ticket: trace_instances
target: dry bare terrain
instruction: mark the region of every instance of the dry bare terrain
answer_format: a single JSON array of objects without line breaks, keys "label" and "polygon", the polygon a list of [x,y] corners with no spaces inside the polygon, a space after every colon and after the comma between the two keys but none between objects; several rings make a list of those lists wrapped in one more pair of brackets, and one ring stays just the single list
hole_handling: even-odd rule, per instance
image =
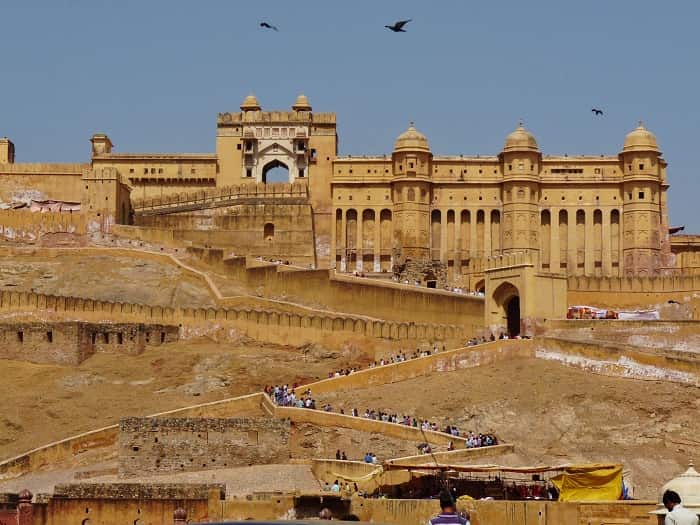
[{"label": "dry bare terrain", "polygon": [[454,422],[460,429],[496,433],[499,439],[515,444],[515,454],[502,459],[490,459],[485,462],[503,461],[522,465],[571,462],[606,461],[622,462],[631,473],[637,497],[656,497],[656,492],[663,483],[685,470],[689,459],[700,457],[700,389],[673,383],[616,378],[596,375],[552,362],[533,359],[522,359],[473,369],[445,373],[391,384],[321,396],[320,403],[330,402],[335,410],[356,408],[362,413],[367,408],[383,409],[400,414],[409,414],[438,421],[443,426]]},{"label": "dry bare terrain", "polygon": [[0,460],[65,437],[118,422],[120,416],[145,415],[194,404],[260,391],[268,384],[313,380],[326,377],[329,370],[350,364],[347,353],[328,351],[318,346],[299,348],[245,341],[235,342],[219,342],[203,339],[198,341],[182,341],[157,347],[150,347],[141,356],[127,356],[112,354],[96,354],[77,367],[69,367],[0,360],[2,375],[3,409],[0,413]]}]

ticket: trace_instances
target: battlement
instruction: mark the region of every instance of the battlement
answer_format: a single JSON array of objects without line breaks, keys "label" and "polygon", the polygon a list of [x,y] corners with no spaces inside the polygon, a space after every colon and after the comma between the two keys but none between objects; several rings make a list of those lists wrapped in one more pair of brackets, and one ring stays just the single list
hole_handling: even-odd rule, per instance
[{"label": "battlement", "polygon": [[0,163],[0,175],[23,174],[54,175],[82,175],[91,169],[90,164],[80,163]]},{"label": "battlement", "polygon": [[483,269],[485,271],[508,267],[519,266],[536,266],[536,256],[533,252],[527,251],[520,252],[512,253],[488,257],[482,261]]},{"label": "battlement", "polygon": [[229,113],[231,112],[219,113],[217,119],[217,127],[223,127],[235,125],[258,123],[265,124],[273,124],[277,123],[282,124],[290,123],[311,124],[330,124],[335,125],[336,121],[336,113],[314,113],[306,111],[257,111],[243,113],[239,112]]},{"label": "battlement", "polygon": [[133,208],[137,213],[152,214],[167,212],[177,208],[192,206],[199,208],[206,207],[229,206],[239,201],[251,199],[284,199],[293,198],[307,200],[309,195],[308,188],[305,183],[273,183],[269,184],[259,183],[251,183],[238,186],[232,186],[194,192],[180,193],[157,198],[141,199],[134,200],[132,204]]}]

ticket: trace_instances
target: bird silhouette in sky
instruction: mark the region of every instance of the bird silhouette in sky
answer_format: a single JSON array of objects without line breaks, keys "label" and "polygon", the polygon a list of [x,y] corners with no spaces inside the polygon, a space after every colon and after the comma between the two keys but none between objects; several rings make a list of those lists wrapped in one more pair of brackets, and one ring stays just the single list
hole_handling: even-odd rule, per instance
[{"label": "bird silhouette in sky", "polygon": [[601,109],[593,108],[590,110],[597,116],[601,116],[603,115],[603,111]]},{"label": "bird silhouette in sky", "polygon": [[403,28],[406,24],[412,21],[412,19],[407,19],[409,20],[403,20],[395,22],[393,25],[387,25],[383,26],[385,27],[393,32],[406,32]]},{"label": "bird silhouette in sky", "polygon": [[266,22],[262,22],[259,24],[261,28],[270,29],[275,30],[273,31],[278,31],[278,29],[277,27]]}]

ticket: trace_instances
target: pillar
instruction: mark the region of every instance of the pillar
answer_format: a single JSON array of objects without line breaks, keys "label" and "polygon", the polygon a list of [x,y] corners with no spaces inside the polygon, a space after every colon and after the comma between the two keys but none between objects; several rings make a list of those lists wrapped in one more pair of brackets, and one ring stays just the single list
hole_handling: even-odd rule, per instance
[{"label": "pillar", "polygon": [[341,237],[340,241],[341,253],[340,272],[347,272],[347,210],[341,210]]},{"label": "pillar", "polygon": [[492,255],[491,228],[491,209],[484,209],[484,238],[483,242],[484,252],[484,256],[488,257]]},{"label": "pillar", "polygon": [[375,223],[374,226],[374,267],[373,272],[381,272],[381,248],[382,250],[381,241],[381,208],[374,210]]},{"label": "pillar", "polygon": [[593,237],[594,228],[593,227],[594,216],[595,210],[585,209],[584,212],[584,231],[585,229],[584,245],[585,249],[584,254],[584,274],[590,276],[594,275],[594,271],[595,245]]},{"label": "pillar", "polygon": [[567,261],[567,273],[570,275],[578,275],[577,248],[578,244],[576,232],[577,218],[576,213],[578,208],[573,208],[573,215],[571,210],[567,208],[568,226]]},{"label": "pillar", "polygon": [[440,231],[440,261],[445,264],[447,264],[447,249],[448,245],[447,240],[447,210],[440,210],[441,214]]},{"label": "pillar", "polygon": [[560,266],[560,250],[559,227],[559,208],[550,208],[550,239],[547,241],[550,242],[550,272],[554,273],[558,273],[561,271]]},{"label": "pillar", "polygon": [[477,216],[478,210],[470,210],[470,214],[471,219],[470,224],[470,255],[472,259],[476,258],[477,254],[477,244],[478,246],[477,237]]},{"label": "pillar", "polygon": [[456,209],[454,217],[454,237],[453,268],[454,276],[461,278],[462,251],[461,240],[461,220],[462,210],[460,209]]},{"label": "pillar", "polygon": [[602,240],[601,244],[602,254],[602,276],[612,276],[612,247],[611,224],[611,211],[606,209],[601,209],[602,217]]},{"label": "pillar", "polygon": [[363,259],[362,261],[363,251],[362,247],[363,245],[362,229],[363,219],[363,215],[362,210],[358,209],[357,214],[357,219],[356,246],[356,271],[363,271]]}]

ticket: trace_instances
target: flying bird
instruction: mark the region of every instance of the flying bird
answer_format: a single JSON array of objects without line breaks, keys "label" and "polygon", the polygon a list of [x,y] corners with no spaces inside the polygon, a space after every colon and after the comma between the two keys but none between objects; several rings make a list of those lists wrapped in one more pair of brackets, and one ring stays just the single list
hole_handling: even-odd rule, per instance
[{"label": "flying bird", "polygon": [[601,116],[603,115],[603,111],[599,109],[595,108],[592,108],[591,110],[595,115],[599,115]]},{"label": "flying bird", "polygon": [[387,25],[383,26],[385,27],[393,32],[406,32],[403,28],[406,24],[412,21],[412,19],[407,19],[409,20],[404,20],[395,22],[393,25]]},{"label": "flying bird", "polygon": [[259,24],[261,28],[271,29],[275,31],[279,31],[277,27],[266,22],[262,22]]}]

